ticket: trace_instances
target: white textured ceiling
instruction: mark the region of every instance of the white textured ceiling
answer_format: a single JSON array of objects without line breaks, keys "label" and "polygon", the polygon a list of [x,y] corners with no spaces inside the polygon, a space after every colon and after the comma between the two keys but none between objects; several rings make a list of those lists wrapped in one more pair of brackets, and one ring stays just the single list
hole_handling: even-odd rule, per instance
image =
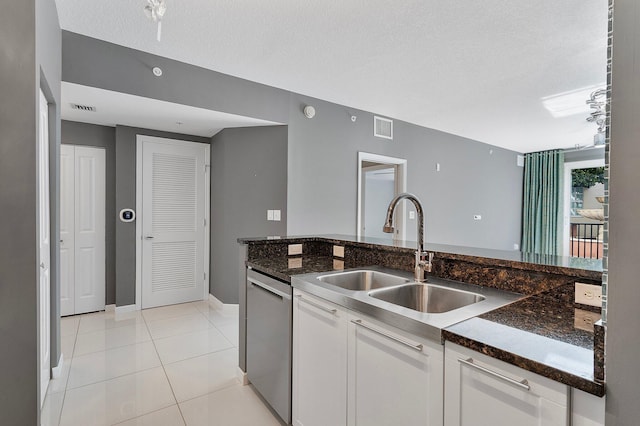
[{"label": "white textured ceiling", "polygon": [[[278,124],[272,122],[178,104],[69,83],[62,82],[62,102],[61,115],[62,119],[108,126],[123,125],[207,137],[211,137],[224,128],[239,127],[264,126]],[[95,111],[88,111],[72,109],[71,103],[95,107]]]},{"label": "white textured ceiling", "polygon": [[402,0],[267,0],[167,0],[168,7],[163,23],[161,43],[156,41],[156,28],[143,13],[144,0],[56,0],[63,29],[311,96],[366,110],[522,152],[590,144],[596,126],[585,121],[588,111],[564,117],[554,117],[542,104],[546,98],[595,86],[604,86],[606,76],[607,0]]}]

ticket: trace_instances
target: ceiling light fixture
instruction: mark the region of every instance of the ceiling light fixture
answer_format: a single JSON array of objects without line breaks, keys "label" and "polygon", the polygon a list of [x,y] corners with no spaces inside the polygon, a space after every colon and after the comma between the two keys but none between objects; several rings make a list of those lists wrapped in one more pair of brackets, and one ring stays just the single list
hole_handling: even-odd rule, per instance
[{"label": "ceiling light fixture", "polygon": [[160,41],[161,39],[161,29],[162,19],[166,11],[166,0],[147,0],[147,4],[144,8],[144,11],[147,17],[158,24],[157,35],[157,40]]},{"label": "ceiling light fixture", "polygon": [[586,102],[592,110],[590,116],[586,118],[587,121],[596,123],[598,126],[597,132],[594,136],[594,146],[603,145],[605,144],[606,115],[607,93],[607,89],[599,89],[591,93],[590,97]]}]

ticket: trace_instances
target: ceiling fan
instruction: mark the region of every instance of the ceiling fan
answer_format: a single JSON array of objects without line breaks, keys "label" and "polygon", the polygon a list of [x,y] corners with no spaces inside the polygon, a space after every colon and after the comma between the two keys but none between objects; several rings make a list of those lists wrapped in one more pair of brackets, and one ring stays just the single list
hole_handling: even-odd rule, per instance
[{"label": "ceiling fan", "polygon": [[160,41],[161,39],[161,29],[162,19],[166,11],[166,0],[146,0],[148,4],[144,6],[144,11],[147,17],[152,20],[158,24],[157,35],[157,40]]}]

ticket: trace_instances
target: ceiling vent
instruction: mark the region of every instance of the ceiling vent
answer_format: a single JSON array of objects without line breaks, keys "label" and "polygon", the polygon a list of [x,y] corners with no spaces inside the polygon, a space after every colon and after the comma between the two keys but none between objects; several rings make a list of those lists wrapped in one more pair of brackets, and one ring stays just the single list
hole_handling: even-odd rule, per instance
[{"label": "ceiling vent", "polygon": [[391,140],[393,139],[393,122],[392,120],[376,116],[374,116],[374,136]]},{"label": "ceiling vent", "polygon": [[71,108],[77,110],[91,112],[96,112],[96,107],[92,106],[84,105],[79,104],[71,103]]}]

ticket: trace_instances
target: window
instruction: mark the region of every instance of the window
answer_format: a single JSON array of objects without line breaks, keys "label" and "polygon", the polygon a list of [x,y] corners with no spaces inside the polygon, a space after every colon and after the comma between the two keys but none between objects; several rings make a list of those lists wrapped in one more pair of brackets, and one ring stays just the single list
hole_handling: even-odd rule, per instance
[{"label": "window", "polygon": [[571,194],[571,204],[570,206],[571,216],[574,217],[580,216],[576,210],[583,208],[584,200],[584,187],[573,187]]}]

